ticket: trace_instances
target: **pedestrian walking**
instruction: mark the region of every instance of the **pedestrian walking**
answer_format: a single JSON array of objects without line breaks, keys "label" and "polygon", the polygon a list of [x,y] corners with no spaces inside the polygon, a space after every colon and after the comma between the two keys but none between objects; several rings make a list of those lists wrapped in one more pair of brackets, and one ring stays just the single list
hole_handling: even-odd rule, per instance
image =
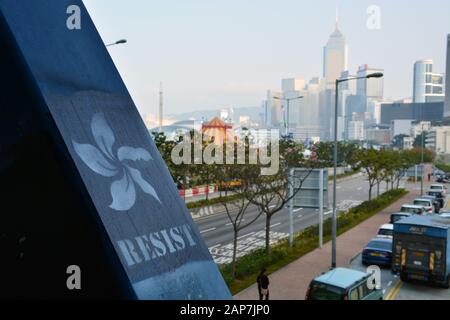
[{"label": "pedestrian walking", "polygon": [[265,274],[266,270],[265,268],[262,268],[260,273],[257,278],[258,291],[259,295],[259,300],[269,300],[269,279],[267,275]]}]

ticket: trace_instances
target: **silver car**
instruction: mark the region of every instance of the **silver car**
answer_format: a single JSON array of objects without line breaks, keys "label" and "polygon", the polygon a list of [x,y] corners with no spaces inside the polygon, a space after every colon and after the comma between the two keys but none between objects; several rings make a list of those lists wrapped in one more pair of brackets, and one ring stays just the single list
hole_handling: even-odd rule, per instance
[{"label": "silver car", "polygon": [[421,206],[425,208],[426,214],[431,214],[435,213],[433,200],[429,199],[422,198],[418,198],[413,201],[413,203],[414,205]]}]

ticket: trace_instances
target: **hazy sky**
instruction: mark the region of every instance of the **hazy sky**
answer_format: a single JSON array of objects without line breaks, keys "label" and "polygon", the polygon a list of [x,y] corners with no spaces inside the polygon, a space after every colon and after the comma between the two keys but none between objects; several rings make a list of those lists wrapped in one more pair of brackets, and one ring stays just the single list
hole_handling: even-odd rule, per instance
[{"label": "hazy sky", "polygon": [[[128,40],[127,44],[108,48],[131,94],[141,113],[157,113],[159,81],[164,81],[165,113],[177,113],[194,110],[213,109],[229,106],[259,106],[269,88],[280,88],[281,78],[322,76],[322,49],[334,27],[336,0],[159,0],[83,0],[87,7],[104,41],[111,42],[123,38]],[[346,37],[349,47],[349,64],[351,72],[355,72],[358,66],[364,64],[385,69],[385,98],[411,97],[412,93],[412,77],[413,63],[418,59],[431,58],[435,63],[434,72],[445,72],[446,35],[450,32],[450,0],[340,0],[339,5],[340,29]],[[366,25],[368,15],[366,11],[370,5],[378,5],[381,10],[381,30],[369,30]]]}]

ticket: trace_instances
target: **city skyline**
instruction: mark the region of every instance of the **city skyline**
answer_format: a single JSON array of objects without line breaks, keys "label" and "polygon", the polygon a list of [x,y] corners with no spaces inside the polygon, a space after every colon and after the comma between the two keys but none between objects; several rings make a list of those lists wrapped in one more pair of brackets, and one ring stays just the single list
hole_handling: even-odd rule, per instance
[{"label": "city skyline", "polygon": [[[276,3],[272,1],[262,1],[257,4],[231,2],[211,5],[202,1],[195,1],[188,4],[172,1],[168,4],[138,1],[131,7],[119,1],[86,0],[85,4],[92,15],[105,42],[125,37],[130,41],[123,47],[113,47],[109,50],[141,113],[151,113],[157,116],[159,82],[163,81],[165,85],[165,114],[179,113],[188,110],[200,110],[217,109],[230,106],[259,106],[268,89],[280,89],[280,79],[298,77],[309,79],[322,75],[323,48],[329,36],[334,31],[336,1],[324,1],[323,6],[313,6],[291,1]],[[339,1],[339,28],[346,38],[350,50],[348,69],[353,73],[362,63],[385,69],[385,97],[395,99],[412,96],[412,79],[414,62],[421,59],[433,58],[436,72],[445,72],[446,37],[450,29],[450,22],[443,17],[450,9],[450,4],[437,1],[422,3],[418,1],[378,2],[381,13],[381,30],[370,30],[366,25],[369,16],[366,11],[373,2],[361,1],[356,4]],[[414,24],[415,19],[423,19],[421,24]],[[427,10],[432,14],[422,15]]]}]

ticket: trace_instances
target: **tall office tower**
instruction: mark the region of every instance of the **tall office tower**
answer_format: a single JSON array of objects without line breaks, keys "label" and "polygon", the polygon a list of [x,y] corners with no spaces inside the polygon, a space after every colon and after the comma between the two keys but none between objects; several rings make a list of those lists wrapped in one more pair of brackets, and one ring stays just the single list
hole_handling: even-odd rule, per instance
[{"label": "tall office tower", "polygon": [[[304,96],[305,80],[302,78],[291,78],[287,79],[282,79],[282,87],[283,99],[282,104],[286,119],[284,120],[289,121],[289,128],[291,129],[296,127],[299,123],[299,118],[303,117],[300,111],[302,104],[301,99],[295,99],[301,96]],[[288,110],[288,103],[286,99],[290,99],[289,104],[289,115],[287,114]]]},{"label": "tall office tower", "polygon": [[267,90],[267,98],[263,102],[265,117],[264,115],[265,121],[265,126],[268,128],[280,128],[281,123],[282,119],[281,108],[281,103],[282,93],[277,91]]},{"label": "tall office tower", "polygon": [[444,101],[445,97],[444,92],[444,78],[443,74],[433,73],[433,60],[428,59],[417,61],[414,65],[414,72],[413,95],[413,102],[417,103],[432,102],[440,102]]},{"label": "tall office tower", "polygon": [[330,36],[326,45],[324,48],[323,75],[326,80],[327,87],[334,90],[335,80],[340,78],[342,72],[348,69],[348,47],[344,35],[340,31],[338,27],[338,14],[336,9],[336,19],[335,30]]},{"label": "tall office tower", "polygon": [[[379,100],[383,99],[384,91],[384,78],[376,78],[364,79],[357,79],[357,95],[365,97],[369,99],[379,99]],[[384,71],[383,69],[371,68],[367,65],[363,65],[358,68],[357,77],[365,77],[370,74],[375,73],[383,73]]]},{"label": "tall office tower", "polygon": [[444,117],[450,117],[450,33],[447,38],[447,50],[446,71],[446,81],[445,98]]}]

